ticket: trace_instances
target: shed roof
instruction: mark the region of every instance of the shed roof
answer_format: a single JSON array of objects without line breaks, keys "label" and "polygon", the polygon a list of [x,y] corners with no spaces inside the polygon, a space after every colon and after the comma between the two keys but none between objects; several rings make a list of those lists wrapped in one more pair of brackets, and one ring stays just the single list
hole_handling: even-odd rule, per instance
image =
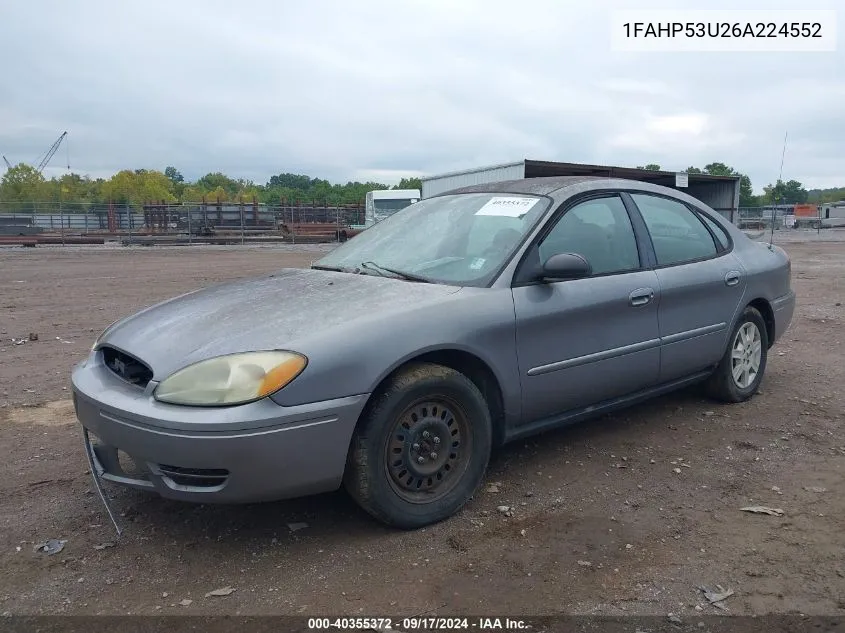
[{"label": "shed roof", "polygon": [[[674,187],[676,171],[656,171],[624,167],[524,159],[524,160],[428,176],[421,179],[423,181],[486,171],[491,169],[524,165],[524,178],[531,178],[561,176],[596,176],[613,177],[643,181],[665,186]],[[704,174],[688,174],[689,183],[699,183],[719,181],[728,182],[735,182],[739,180],[739,176],[723,176]]]}]

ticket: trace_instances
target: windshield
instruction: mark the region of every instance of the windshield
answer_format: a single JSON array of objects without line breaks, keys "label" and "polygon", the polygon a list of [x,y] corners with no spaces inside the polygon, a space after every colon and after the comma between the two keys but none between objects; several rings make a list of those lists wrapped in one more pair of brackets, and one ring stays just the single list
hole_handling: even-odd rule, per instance
[{"label": "windshield", "polygon": [[514,194],[471,193],[443,196],[423,200],[393,214],[340,246],[315,263],[315,267],[333,268],[371,274],[397,275],[401,273],[435,282],[457,285],[486,286],[548,207],[546,198]]},{"label": "windshield", "polygon": [[373,206],[376,211],[398,211],[408,206],[412,203],[412,199],[375,199],[373,202]]},{"label": "windshield", "polygon": [[368,223],[370,224],[382,221],[391,215],[417,201],[418,197],[413,199],[376,199],[372,201],[372,208],[371,212],[367,214]]}]

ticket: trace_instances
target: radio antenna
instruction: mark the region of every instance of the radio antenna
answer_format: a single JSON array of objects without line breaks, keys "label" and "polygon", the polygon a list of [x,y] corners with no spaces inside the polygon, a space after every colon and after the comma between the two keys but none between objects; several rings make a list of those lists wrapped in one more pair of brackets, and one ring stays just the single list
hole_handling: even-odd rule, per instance
[{"label": "radio antenna", "polygon": [[[782,152],[782,156],[778,180],[775,186],[777,187],[781,184],[782,180],[783,168],[788,136],[788,130],[785,134],[784,142]],[[773,243],[774,230],[777,211],[778,201],[774,200],[775,204],[772,213],[770,237],[770,242],[769,247],[771,251]],[[780,200],[782,201],[782,195]]]}]

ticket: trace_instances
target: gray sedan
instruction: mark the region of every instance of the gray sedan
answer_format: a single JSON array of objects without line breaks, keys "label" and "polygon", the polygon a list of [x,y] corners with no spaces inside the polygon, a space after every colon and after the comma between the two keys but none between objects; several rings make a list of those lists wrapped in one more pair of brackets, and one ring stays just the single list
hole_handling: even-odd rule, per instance
[{"label": "gray sedan", "polygon": [[420,201],[349,240],[306,269],[285,269],[259,278],[212,286],[151,307],[107,327],[72,376],[74,402],[92,462],[102,479],[190,502],[235,503],[282,499],[345,488],[366,511],[385,523],[409,530],[441,520],[458,511],[480,486],[492,449],[506,442],[599,415],[700,381],[712,396],[726,402],[742,402],[757,392],[766,368],[767,352],[789,326],[795,305],[789,257],[780,247],[755,242],[700,201],[679,191],[629,180],[571,177],[523,180],[475,186]]}]

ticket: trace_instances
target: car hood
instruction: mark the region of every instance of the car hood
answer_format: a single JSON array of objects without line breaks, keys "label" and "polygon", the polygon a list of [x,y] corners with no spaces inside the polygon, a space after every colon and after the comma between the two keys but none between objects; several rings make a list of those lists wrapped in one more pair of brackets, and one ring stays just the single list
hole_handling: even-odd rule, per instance
[{"label": "car hood", "polygon": [[285,269],[266,276],[216,285],[157,304],[114,324],[100,338],[99,345],[109,345],[137,357],[152,368],[155,380],[162,380],[174,371],[195,362],[223,354],[257,350],[295,348],[295,340],[379,312],[395,312],[432,302],[459,291],[460,287],[414,282],[365,274],[340,273],[310,269]]}]

